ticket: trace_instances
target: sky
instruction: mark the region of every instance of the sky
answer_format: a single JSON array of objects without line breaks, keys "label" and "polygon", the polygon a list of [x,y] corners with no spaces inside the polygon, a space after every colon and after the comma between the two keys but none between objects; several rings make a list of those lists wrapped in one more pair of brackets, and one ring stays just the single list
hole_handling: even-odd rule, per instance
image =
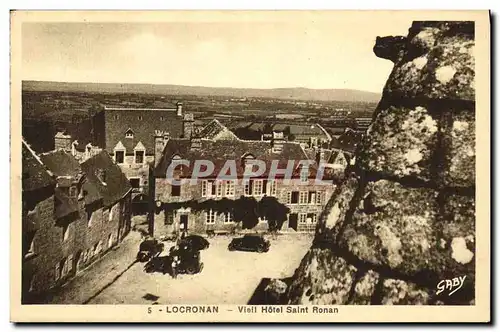
[{"label": "sky", "polygon": [[21,75],[23,80],[38,80],[68,82],[135,83],[170,84],[217,87],[264,88],[303,87],[321,89],[356,89],[375,92],[381,92],[393,64],[389,61],[375,57],[372,50],[377,36],[406,35],[411,24],[408,18],[390,19],[365,14],[345,16],[331,15],[326,18],[288,19],[244,20],[223,20],[152,22],[31,22],[22,24],[22,62]]}]

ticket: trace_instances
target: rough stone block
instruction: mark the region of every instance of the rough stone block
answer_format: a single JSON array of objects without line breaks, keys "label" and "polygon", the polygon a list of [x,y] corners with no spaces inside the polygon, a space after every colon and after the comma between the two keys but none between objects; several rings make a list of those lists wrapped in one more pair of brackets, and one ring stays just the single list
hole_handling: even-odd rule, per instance
[{"label": "rough stone block", "polygon": [[475,74],[474,53],[474,34],[466,33],[450,34],[448,29],[438,31],[433,27],[424,27],[409,40],[403,60],[396,64],[387,82],[384,93],[409,98],[420,98],[474,100],[475,96],[474,78]]},{"label": "rough stone block", "polygon": [[371,298],[379,279],[379,274],[373,270],[369,270],[358,280],[354,288],[353,296],[349,304],[360,305],[366,305],[371,304]]},{"label": "rough stone block", "polygon": [[317,238],[322,240],[335,239],[345,219],[346,214],[349,209],[351,201],[352,200],[359,185],[359,180],[355,175],[351,175],[336,191],[332,196],[326,205],[324,210],[320,217]]},{"label": "rough stone block", "polygon": [[430,298],[429,291],[418,287],[413,283],[395,279],[387,279],[383,281],[382,294],[382,298],[381,305],[425,305],[429,303]]},{"label": "rough stone block", "polygon": [[426,181],[430,180],[432,157],[437,144],[438,120],[432,117],[424,107],[419,106],[412,109],[391,107],[385,110],[380,111],[363,140],[358,160],[359,166],[365,170],[379,173],[385,175],[398,178],[411,177]]},{"label": "rough stone block", "polygon": [[328,249],[311,249],[301,262],[290,288],[288,299],[290,304],[300,304],[304,305],[321,304],[346,304],[354,279],[356,268],[348,263],[342,258],[338,257]]},{"label": "rough stone block", "polygon": [[442,184],[447,187],[470,187],[475,186],[475,116],[474,112],[466,110],[449,114],[451,118],[443,129],[444,163],[440,176]]},{"label": "rough stone block", "polygon": [[436,242],[433,230],[437,208],[436,203],[437,191],[425,188],[406,188],[398,183],[383,180],[368,183],[363,197],[352,218],[351,222],[346,224],[344,231],[339,238],[339,245],[352,253],[362,260],[392,269],[408,275],[412,275],[426,268],[432,258],[431,248]]}]

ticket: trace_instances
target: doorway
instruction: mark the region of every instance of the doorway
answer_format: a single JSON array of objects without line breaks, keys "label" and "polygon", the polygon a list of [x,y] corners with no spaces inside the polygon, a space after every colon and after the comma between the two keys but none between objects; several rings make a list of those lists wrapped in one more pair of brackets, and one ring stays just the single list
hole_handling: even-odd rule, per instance
[{"label": "doorway", "polygon": [[289,228],[291,228],[297,231],[298,225],[298,215],[297,213],[293,213],[289,215]]},{"label": "doorway", "polygon": [[188,215],[186,214],[181,214],[180,216],[179,229],[181,233],[184,232],[188,233]]}]

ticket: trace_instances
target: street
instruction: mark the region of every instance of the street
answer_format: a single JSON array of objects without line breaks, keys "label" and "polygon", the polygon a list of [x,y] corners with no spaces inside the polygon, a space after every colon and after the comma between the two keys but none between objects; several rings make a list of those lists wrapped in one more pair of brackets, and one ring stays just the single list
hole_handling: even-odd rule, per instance
[{"label": "street", "polygon": [[[262,278],[282,278],[291,276],[310,246],[313,234],[289,234],[278,236],[274,239],[267,236],[271,243],[270,251],[266,253],[242,252],[229,252],[227,247],[232,238],[228,236],[219,236],[209,239],[211,247],[201,252],[201,260],[204,264],[204,268],[201,273],[193,275],[179,275],[175,280],[169,274],[153,273],[149,274],[143,271],[144,263],[135,264],[112,284],[91,300],[88,304],[150,304],[154,302],[162,304],[246,304],[252,295]],[[173,242],[166,242],[165,252]]]}]

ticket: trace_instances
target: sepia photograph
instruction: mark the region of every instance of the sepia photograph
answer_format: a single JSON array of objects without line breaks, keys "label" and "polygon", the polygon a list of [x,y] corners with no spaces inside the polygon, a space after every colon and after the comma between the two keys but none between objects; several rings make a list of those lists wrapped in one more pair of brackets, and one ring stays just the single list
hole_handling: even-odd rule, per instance
[{"label": "sepia photograph", "polygon": [[423,309],[432,321],[490,321],[490,131],[489,42],[490,24],[489,11],[365,11],[75,12],[11,11],[11,166],[11,321],[157,321],[254,322],[423,321]]}]

